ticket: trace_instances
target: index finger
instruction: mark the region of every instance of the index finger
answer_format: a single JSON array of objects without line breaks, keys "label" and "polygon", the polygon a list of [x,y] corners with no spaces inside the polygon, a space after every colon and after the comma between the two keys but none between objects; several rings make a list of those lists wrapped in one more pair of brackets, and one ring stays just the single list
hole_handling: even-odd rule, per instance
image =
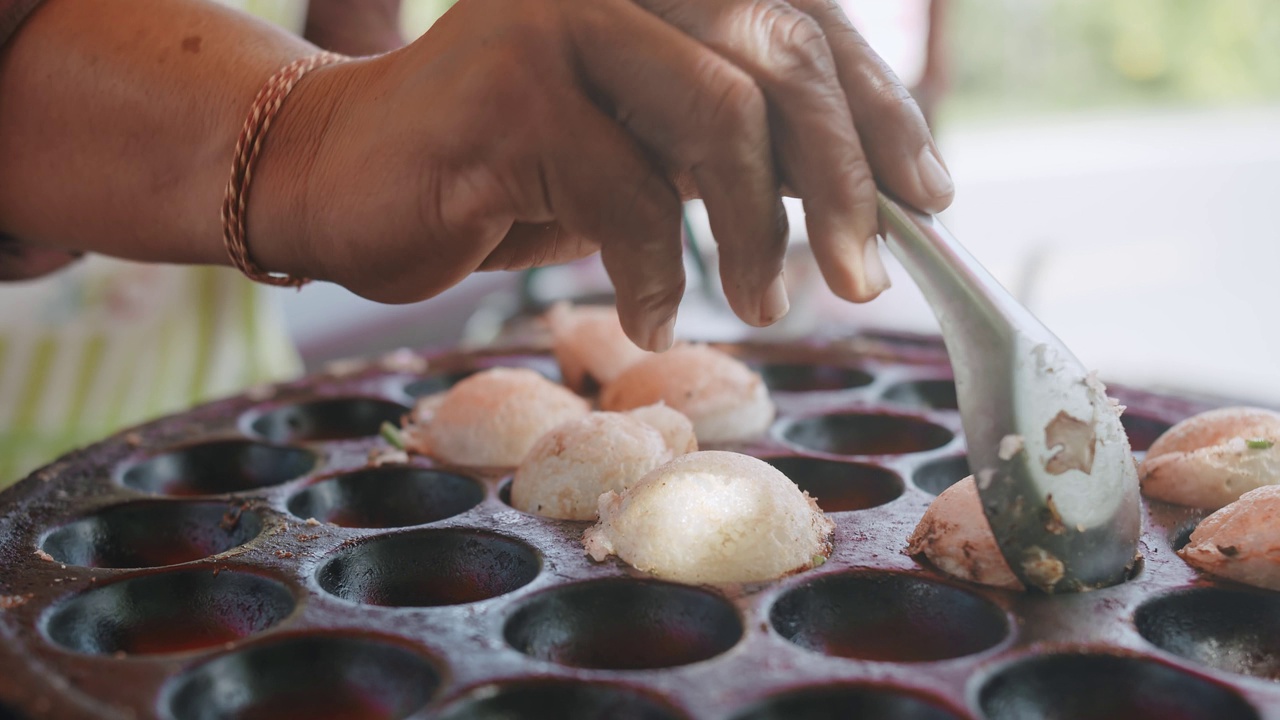
[{"label": "index finger", "polygon": [[891,194],[920,210],[937,213],[949,206],[954,196],[954,186],[923,115],[914,99],[892,70],[874,51],[850,22],[836,0],[791,0],[793,5],[813,18],[823,30],[836,63],[836,69],[870,165],[878,183]]},{"label": "index finger", "polygon": [[771,137],[783,180],[803,201],[810,244],[827,283],[838,296],[857,302],[871,300],[889,285],[875,242],[879,227],[874,178],[864,153],[843,87],[839,83],[835,61],[820,25],[811,17],[786,2],[759,0],[636,0],[641,5],[711,47],[750,74],[760,86],[769,104]]}]

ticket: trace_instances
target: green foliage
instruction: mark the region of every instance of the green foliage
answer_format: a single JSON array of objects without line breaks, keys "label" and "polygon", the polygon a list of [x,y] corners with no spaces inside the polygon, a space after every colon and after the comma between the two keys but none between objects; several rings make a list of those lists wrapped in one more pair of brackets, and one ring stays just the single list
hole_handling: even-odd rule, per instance
[{"label": "green foliage", "polygon": [[1280,99],[1280,3],[1275,0],[953,0],[949,14],[948,34],[952,75],[946,115],[1013,114],[1152,104],[1190,106],[1274,102]]}]

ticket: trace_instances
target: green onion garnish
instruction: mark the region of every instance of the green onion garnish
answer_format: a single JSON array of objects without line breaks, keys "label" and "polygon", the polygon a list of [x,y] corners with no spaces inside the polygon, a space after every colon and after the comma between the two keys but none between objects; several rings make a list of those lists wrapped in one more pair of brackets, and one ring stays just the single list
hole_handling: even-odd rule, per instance
[{"label": "green onion garnish", "polygon": [[395,448],[399,450],[405,450],[405,445],[398,427],[388,421],[384,421],[380,428],[380,436]]},{"label": "green onion garnish", "polygon": [[1254,439],[1250,439],[1246,441],[1248,448],[1253,449],[1268,449],[1274,446],[1274,441],[1263,438],[1256,438]]}]

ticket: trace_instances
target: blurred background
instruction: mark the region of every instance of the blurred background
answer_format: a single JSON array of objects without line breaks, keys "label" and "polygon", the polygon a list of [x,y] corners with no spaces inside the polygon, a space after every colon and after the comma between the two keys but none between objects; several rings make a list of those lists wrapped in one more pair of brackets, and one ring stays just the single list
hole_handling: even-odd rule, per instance
[{"label": "blurred background", "polygon": [[[1272,215],[1280,189],[1280,1],[1267,0],[844,0],[851,17],[924,103],[957,184],[957,198],[943,221],[995,275],[1106,379],[1142,386],[1280,404],[1280,292],[1275,275],[1280,265],[1280,231]],[[415,306],[385,307],[365,302],[336,287],[317,286],[281,295],[290,329],[308,364],[391,349],[492,341],[511,314],[558,296],[586,296],[608,288],[591,262],[529,278],[504,274],[475,276],[442,296]],[[847,334],[858,328],[935,329],[927,307],[900,267],[891,267],[896,286],[872,304],[856,307],[838,301],[812,281],[800,210],[793,207],[793,251],[787,272],[794,287],[792,316],[768,335]],[[681,331],[691,337],[734,339],[747,332],[718,302],[713,280],[710,287],[695,288],[682,312]],[[452,4],[446,0],[404,0],[403,24],[408,38],[422,33]],[[705,264],[714,275],[714,248],[701,207],[688,208],[688,235],[704,256],[689,259],[692,276]],[[290,0],[246,0],[250,8],[268,16],[292,13]]]}]

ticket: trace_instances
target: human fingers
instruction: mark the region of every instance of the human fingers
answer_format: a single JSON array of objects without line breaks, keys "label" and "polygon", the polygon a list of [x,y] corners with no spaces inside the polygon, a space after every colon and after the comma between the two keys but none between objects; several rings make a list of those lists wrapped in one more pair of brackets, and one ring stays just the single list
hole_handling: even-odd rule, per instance
[{"label": "human fingers", "polygon": [[787,239],[786,217],[778,192],[764,95],[750,75],[716,52],[627,0],[603,0],[574,6],[568,20],[584,74],[593,92],[626,128],[657,156],[670,176],[689,175],[706,205],[712,230],[721,250],[721,274],[727,300],[738,317],[753,325],[769,325],[785,314],[788,306],[781,274]]},{"label": "human fingers", "polygon": [[500,243],[485,259],[477,269],[483,271],[505,270],[510,271],[571,262],[591,255],[600,250],[599,245],[587,238],[567,231],[560,223],[515,223]]},{"label": "human fingers", "polygon": [[772,139],[783,181],[803,200],[810,243],[829,286],[841,297],[858,302],[870,300],[888,287],[889,281],[876,245],[878,226],[875,183],[858,135],[827,38],[816,20],[783,0],[635,0],[639,4],[713,49],[752,76],[768,101]]},{"label": "human fingers", "polygon": [[560,111],[537,174],[543,181],[542,191],[558,223],[570,233],[599,244],[605,268],[615,288],[619,317],[625,333],[641,348],[659,352],[672,346],[676,314],[685,285],[680,227],[681,207],[678,193],[630,134],[584,97],[559,101]]},{"label": "human fingers", "polygon": [[937,213],[949,206],[954,196],[954,185],[918,105],[894,73],[851,24],[835,0],[791,0],[792,4],[814,18],[823,30],[835,60],[840,82],[850,103],[850,109],[877,182],[895,197],[923,211]]}]

